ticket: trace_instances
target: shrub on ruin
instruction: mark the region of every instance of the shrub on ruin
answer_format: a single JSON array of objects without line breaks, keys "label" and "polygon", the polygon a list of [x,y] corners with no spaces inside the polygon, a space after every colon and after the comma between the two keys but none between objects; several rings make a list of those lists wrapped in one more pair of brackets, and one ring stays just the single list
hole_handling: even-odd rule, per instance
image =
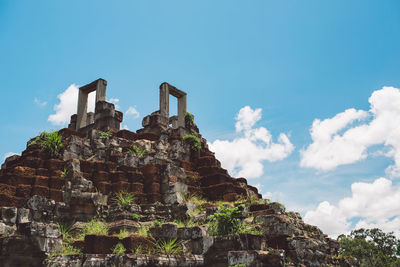
[{"label": "shrub on ruin", "polygon": [[93,219],[87,223],[84,227],[81,234],[81,236],[83,239],[85,235],[107,235],[109,230],[107,224],[102,221],[95,219]]},{"label": "shrub on ruin", "polygon": [[137,231],[137,235],[144,237],[148,237],[148,231],[151,226],[152,225],[140,225],[140,226]]},{"label": "shrub on ruin", "polygon": [[125,253],[126,251],[126,247],[125,249],[124,245],[120,242],[116,244],[112,250],[113,255],[114,254],[121,255]]},{"label": "shrub on ruin", "polygon": [[106,139],[111,137],[112,135],[112,133],[108,131],[106,132],[100,131],[98,134],[98,138],[101,139]]},{"label": "shrub on ruin", "polygon": [[49,132],[43,131],[39,136],[32,140],[28,143],[28,146],[36,144],[40,146],[44,152],[45,151],[51,158],[56,158],[60,156],[60,153],[63,146],[63,142],[62,137],[58,132],[59,131],[53,131]]},{"label": "shrub on ruin", "polygon": [[184,120],[185,118],[185,126],[187,129],[191,129],[195,127],[196,126],[194,122],[194,115],[188,112],[186,112],[185,116]]},{"label": "shrub on ruin", "polygon": [[156,244],[155,249],[157,253],[169,255],[177,255],[182,254],[183,251],[181,243],[177,241],[177,238],[173,238],[175,239],[167,240],[159,240]]},{"label": "shrub on ruin", "polygon": [[212,220],[211,225],[211,235],[219,235],[234,234],[238,232],[241,222],[242,213],[241,209],[243,206],[241,205],[231,208],[221,205],[219,207],[219,211],[210,216]]},{"label": "shrub on ruin", "polygon": [[202,147],[202,145],[200,140],[196,135],[188,134],[190,135],[185,135],[183,136],[183,140],[189,142],[190,145],[192,150],[198,152],[200,156],[200,151]]},{"label": "shrub on ruin", "polygon": [[114,235],[115,236],[119,238],[119,239],[123,239],[132,235],[133,234],[125,229],[121,229],[119,233]]},{"label": "shrub on ruin", "polygon": [[125,192],[121,191],[123,192],[118,192],[113,199],[115,203],[116,203],[122,207],[123,209],[128,210],[135,199],[135,195],[133,193],[129,193]]},{"label": "shrub on ruin", "polygon": [[140,147],[138,147],[134,144],[130,147],[132,148],[128,150],[128,154],[129,152],[130,154],[138,157],[141,158],[148,153],[148,150],[144,148]]}]

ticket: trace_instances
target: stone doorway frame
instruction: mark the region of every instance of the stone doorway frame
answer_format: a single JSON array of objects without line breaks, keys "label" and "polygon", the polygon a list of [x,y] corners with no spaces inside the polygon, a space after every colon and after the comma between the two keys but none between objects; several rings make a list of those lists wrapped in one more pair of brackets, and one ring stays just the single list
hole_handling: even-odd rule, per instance
[{"label": "stone doorway frame", "polygon": [[185,117],[187,110],[187,94],[184,92],[169,84],[165,82],[160,85],[160,114],[168,118],[169,120],[169,96],[171,95],[177,98],[178,100],[178,127],[185,127]]},{"label": "stone doorway frame", "polygon": [[107,81],[103,79],[100,78],[100,79],[79,88],[78,102],[77,111],[77,115],[76,130],[78,130],[88,125],[87,113],[88,103],[88,97],[89,93],[96,91],[96,98],[95,103],[99,102],[100,101],[106,101],[106,91]]}]

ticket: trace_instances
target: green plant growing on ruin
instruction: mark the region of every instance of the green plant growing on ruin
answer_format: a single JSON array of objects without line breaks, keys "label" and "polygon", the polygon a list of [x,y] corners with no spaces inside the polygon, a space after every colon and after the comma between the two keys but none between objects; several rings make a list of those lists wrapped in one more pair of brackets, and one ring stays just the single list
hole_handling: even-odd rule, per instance
[{"label": "green plant growing on ruin", "polygon": [[135,144],[132,144],[131,149],[128,150],[129,155],[130,154],[138,157],[141,158],[147,154],[148,152],[148,150],[144,148],[136,146]]},{"label": "green plant growing on ruin", "polygon": [[120,242],[116,244],[112,250],[113,255],[114,254],[121,255],[125,253],[126,251],[126,247],[125,249],[124,245]]},{"label": "green plant growing on ruin", "polygon": [[135,199],[135,195],[133,193],[129,193],[121,191],[122,192],[119,192],[114,196],[113,201],[122,207],[123,209],[128,210],[132,203],[133,203]]},{"label": "green plant growing on ruin", "polygon": [[219,207],[219,211],[210,216],[212,220],[211,225],[211,235],[217,235],[236,234],[239,229],[241,222],[240,217],[241,219],[242,213],[240,209],[244,207],[241,205],[231,208],[226,207],[222,205]]},{"label": "green plant growing on ruin", "polygon": [[237,264],[233,265],[228,266],[230,267],[246,267],[246,265],[244,264]]},{"label": "green plant growing on ruin", "polygon": [[144,237],[148,237],[148,231],[151,226],[152,225],[140,225],[140,227],[138,229],[137,234],[140,236]]},{"label": "green plant growing on ruin", "polygon": [[58,223],[57,226],[58,231],[59,231],[62,236],[63,240],[69,240],[73,237],[71,235],[73,230],[75,230],[75,227],[72,225],[66,225]]},{"label": "green plant growing on ruin", "polygon": [[109,230],[109,229],[106,223],[97,219],[93,219],[87,223],[82,230],[80,238],[83,239],[85,235],[107,235]]},{"label": "green plant growing on ruin", "polygon": [[187,227],[192,227],[200,225],[201,224],[190,219],[188,220],[183,220],[175,219],[173,222],[178,225],[177,226],[178,228]]},{"label": "green plant growing on ruin", "polygon": [[191,129],[195,127],[196,126],[194,122],[194,115],[188,112],[186,112],[185,116],[184,120],[185,118],[185,126],[187,129]]},{"label": "green plant growing on ruin", "polygon": [[156,220],[152,221],[154,222],[154,226],[157,227],[161,227],[164,222],[162,221]]},{"label": "green plant growing on ruin", "polygon": [[68,174],[68,170],[64,167],[64,169],[60,175],[61,178],[65,179],[66,178]]},{"label": "green plant growing on ruin", "polygon": [[243,222],[241,223],[240,223],[236,232],[234,233],[239,234],[247,234],[260,235],[264,235],[264,231],[260,228],[255,226],[255,225]]},{"label": "green plant growing on ruin", "polygon": [[107,139],[111,137],[112,135],[113,134],[109,131],[105,132],[101,131],[98,133],[98,138],[101,139]]},{"label": "green plant growing on ruin", "polygon": [[40,135],[33,140],[28,143],[28,147],[29,146],[36,144],[40,146],[44,152],[45,152],[52,158],[56,158],[60,156],[60,153],[63,146],[63,142],[62,137],[58,132],[59,131],[53,131],[49,132],[43,131],[45,132],[40,133]]},{"label": "green plant growing on ruin", "polygon": [[130,236],[131,235],[133,234],[125,229],[121,229],[119,233],[114,235],[115,236],[119,238],[119,239],[123,239]]},{"label": "green plant growing on ruin", "polygon": [[177,241],[177,238],[173,238],[175,239],[167,240],[160,240],[156,243],[155,248],[156,252],[161,253],[159,254],[173,255],[177,255],[182,254],[183,251],[181,243]]},{"label": "green plant growing on ruin", "polygon": [[184,135],[183,138],[184,141],[188,141],[190,143],[192,151],[197,151],[200,157],[200,153],[202,146],[200,139],[195,135],[190,134],[188,135]]},{"label": "green plant growing on ruin", "polygon": [[135,221],[139,221],[141,217],[141,216],[137,214],[132,214],[132,219]]}]

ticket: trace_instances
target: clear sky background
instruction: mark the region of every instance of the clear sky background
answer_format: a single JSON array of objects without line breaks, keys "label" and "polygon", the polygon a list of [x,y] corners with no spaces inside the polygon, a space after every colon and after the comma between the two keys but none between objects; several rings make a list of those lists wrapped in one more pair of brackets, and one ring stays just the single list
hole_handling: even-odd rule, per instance
[{"label": "clear sky background", "polygon": [[1,111],[0,151],[1,159],[12,153],[22,153],[29,139],[44,130],[57,129],[67,126],[64,118],[76,109],[76,88],[101,77],[108,81],[107,98],[115,102],[125,115],[123,126],[135,131],[140,127],[142,117],[158,109],[158,87],[165,80],[188,93],[188,110],[193,114],[202,134],[232,175],[249,177],[249,183],[258,186],[263,195],[301,213],[307,222],[317,225],[332,236],[350,231],[356,227],[377,227],[399,233],[400,225],[400,139],[400,84],[399,66],[400,52],[400,1],[374,1],[359,0],[305,1],[231,1],[100,1],[22,1],[0,0],[0,73]]}]

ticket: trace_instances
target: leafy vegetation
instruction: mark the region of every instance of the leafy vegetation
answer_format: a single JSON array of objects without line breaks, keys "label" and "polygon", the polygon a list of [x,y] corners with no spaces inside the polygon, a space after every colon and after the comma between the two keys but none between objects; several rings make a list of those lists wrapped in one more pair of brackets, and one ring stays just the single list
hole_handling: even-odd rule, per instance
[{"label": "leafy vegetation", "polygon": [[98,134],[98,138],[101,139],[106,139],[111,137],[112,135],[112,133],[108,131],[106,132],[100,131]]},{"label": "leafy vegetation", "polygon": [[146,237],[148,236],[148,231],[151,226],[152,225],[141,225],[138,229],[137,233],[139,236]]},{"label": "leafy vegetation", "polygon": [[96,219],[93,219],[87,223],[84,227],[81,233],[81,238],[83,239],[85,235],[107,235],[109,230],[107,224],[101,221]]},{"label": "leafy vegetation", "polygon": [[194,122],[194,115],[188,112],[186,112],[185,116],[184,120],[185,118],[185,126],[187,129],[191,129],[195,127],[196,126]]},{"label": "leafy vegetation", "polygon": [[115,254],[120,255],[125,253],[126,252],[126,248],[124,246],[120,241],[119,243],[117,243],[114,247],[112,251],[114,255]]},{"label": "leafy vegetation", "polygon": [[66,178],[68,174],[68,171],[65,167],[60,176],[60,177],[64,179],[65,178]]},{"label": "leafy vegetation", "polygon": [[123,239],[130,236],[131,234],[132,236],[132,233],[124,229],[123,230],[119,230],[121,231],[117,234],[114,235],[120,239]]},{"label": "leafy vegetation", "polygon": [[137,214],[132,214],[132,219],[135,221],[139,221],[141,217],[141,216]]},{"label": "leafy vegetation", "polygon": [[138,147],[134,144],[132,144],[131,149],[128,150],[128,154],[129,153],[140,158],[141,158],[148,153],[148,150],[144,148],[140,147]]},{"label": "leafy vegetation", "polygon": [[263,235],[264,233],[264,232],[259,226],[259,228],[254,225],[242,222],[241,222],[238,227],[236,232],[234,233],[239,234],[248,234],[259,235]]},{"label": "leafy vegetation", "polygon": [[183,249],[182,248],[181,244],[178,242],[176,238],[169,240],[159,240],[156,244],[155,249],[156,247],[156,252],[163,254],[170,255],[175,255],[182,254]]},{"label": "leafy vegetation", "polygon": [[226,207],[222,205],[219,207],[219,211],[210,216],[212,220],[211,225],[211,233],[214,235],[220,235],[233,234],[238,232],[241,222],[240,217],[241,219],[242,213],[240,208],[244,207],[241,205],[231,208]]},{"label": "leafy vegetation", "polygon": [[200,151],[202,147],[202,145],[200,140],[196,135],[188,134],[190,135],[185,135],[183,136],[183,140],[187,141],[190,143],[192,151],[197,151],[200,155]]},{"label": "leafy vegetation", "polygon": [[50,157],[55,158],[59,157],[63,144],[62,136],[56,131],[47,132],[43,131],[45,132],[40,133],[40,135],[33,140],[28,143],[28,146],[36,144],[40,146]]},{"label": "leafy vegetation", "polygon": [[133,193],[129,193],[121,191],[122,192],[118,192],[113,199],[113,201],[122,207],[123,209],[128,210],[131,205],[134,201],[135,200],[135,196]]},{"label": "leafy vegetation", "polygon": [[357,265],[362,267],[367,266],[400,266],[400,240],[393,235],[393,232],[385,233],[381,230],[376,228],[372,229],[362,229],[352,231],[349,235],[340,235],[338,238],[340,244],[339,255],[341,257],[352,257],[352,259]]}]

